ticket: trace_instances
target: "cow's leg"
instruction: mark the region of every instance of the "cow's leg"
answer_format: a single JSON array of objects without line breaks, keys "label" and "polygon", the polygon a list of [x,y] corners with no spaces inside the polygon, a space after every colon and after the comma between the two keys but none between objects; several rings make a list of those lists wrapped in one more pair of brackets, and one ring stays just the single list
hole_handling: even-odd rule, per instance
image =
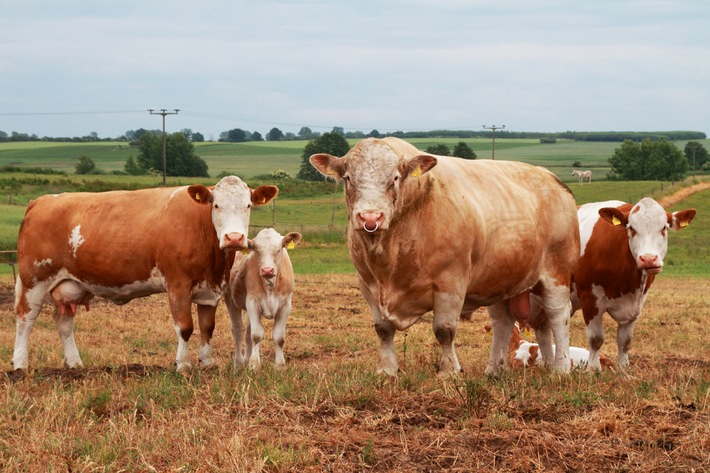
[{"label": "cow's leg", "polygon": [[182,294],[178,292],[169,292],[168,295],[178,343],[176,357],[177,371],[187,370],[192,367],[190,360],[189,347],[189,339],[191,336],[194,328],[191,310],[191,298],[189,294]]},{"label": "cow's leg", "polygon": [[74,332],[74,327],[75,317],[69,313],[63,312],[59,306],[55,306],[54,315],[55,323],[63,345],[65,358],[65,364],[70,368],[82,368],[83,366],[75,341]]},{"label": "cow's leg", "polygon": [[[571,313],[570,291],[568,286],[564,285],[559,285],[549,282],[543,283],[541,304],[543,310],[547,317],[547,323],[551,331],[555,341],[554,360],[551,366],[557,371],[563,373],[568,373],[571,368],[569,353],[569,324]],[[552,353],[552,345],[550,340],[541,333],[543,339],[538,341],[544,356]],[[543,349],[543,343],[546,345]]]},{"label": "cow's leg", "polygon": [[247,297],[247,312],[249,320],[249,334],[251,345],[248,344],[247,352],[250,352],[249,357],[249,367],[253,369],[258,369],[261,363],[260,358],[260,344],[264,336],[264,329],[261,321],[261,317],[258,303],[251,298]]},{"label": "cow's leg", "polygon": [[442,354],[439,366],[439,374],[456,374],[462,370],[455,351],[454,342],[457,326],[457,321],[462,311],[463,303],[463,299],[456,295],[444,293],[435,293],[434,298],[434,307],[433,330],[435,335],[441,346]]},{"label": "cow's leg", "polygon": [[631,347],[633,335],[636,319],[634,318],[628,323],[618,325],[617,332],[618,357],[617,364],[620,373],[627,372],[630,365],[628,353]]},{"label": "cow's leg", "polygon": [[16,285],[16,294],[21,294],[28,302],[27,306],[29,309],[25,314],[18,313],[16,320],[16,335],[12,362],[14,370],[25,370],[28,368],[29,348],[28,349],[30,333],[41,310],[42,304],[42,298],[40,297],[35,300],[30,300],[27,292],[22,289],[21,279],[18,277]]},{"label": "cow's leg", "polygon": [[485,374],[491,376],[496,376],[504,369],[506,361],[506,356],[515,321],[513,316],[510,311],[509,302],[505,300],[488,307],[488,312],[491,319],[491,324],[493,336],[492,347],[489,360],[485,370]]},{"label": "cow's leg", "polygon": [[[586,332],[589,350],[589,357],[587,365],[587,369],[590,371],[597,371],[601,370],[600,355],[600,351],[605,339],[605,335],[603,327],[603,313],[595,314],[587,323]],[[585,321],[587,318],[585,314]]]},{"label": "cow's leg", "polygon": [[283,346],[285,342],[285,333],[286,325],[291,309],[291,302],[287,301],[283,308],[276,313],[275,317],[273,331],[273,339],[275,355],[275,363],[277,367],[285,366],[285,358],[283,352]]},{"label": "cow's leg", "polygon": [[232,333],[235,343],[234,366],[236,368],[244,366],[246,363],[247,358],[242,348],[242,341],[244,334],[244,327],[242,310],[235,305],[230,297],[225,297],[225,301],[231,322]]},{"label": "cow's leg", "polygon": [[200,337],[199,360],[203,367],[211,367],[214,363],[211,342],[215,326],[215,322],[216,306],[202,305],[198,304],[197,307],[198,321],[200,329]]}]

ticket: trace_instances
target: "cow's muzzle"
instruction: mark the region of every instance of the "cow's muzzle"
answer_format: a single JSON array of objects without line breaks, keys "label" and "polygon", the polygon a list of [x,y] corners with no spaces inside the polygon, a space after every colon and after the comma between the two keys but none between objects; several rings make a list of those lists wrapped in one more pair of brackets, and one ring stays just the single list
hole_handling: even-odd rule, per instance
[{"label": "cow's muzzle", "polygon": [[220,245],[221,249],[241,249],[245,248],[245,239],[244,234],[237,232],[232,232],[230,233],[224,234]]}]

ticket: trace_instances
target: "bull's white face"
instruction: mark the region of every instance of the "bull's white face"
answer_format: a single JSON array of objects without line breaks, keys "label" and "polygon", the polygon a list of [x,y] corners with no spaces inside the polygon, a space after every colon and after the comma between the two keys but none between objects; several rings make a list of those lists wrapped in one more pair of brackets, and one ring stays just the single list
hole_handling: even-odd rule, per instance
[{"label": "bull's white face", "polygon": [[373,234],[388,229],[394,217],[401,188],[408,177],[420,175],[426,172],[436,164],[436,158],[426,155],[421,155],[409,158],[400,155],[385,143],[376,140],[362,142],[354,148],[344,157],[340,159],[329,155],[319,154],[311,156],[310,161],[323,175],[343,179],[346,202],[349,212],[349,221],[352,229]]},{"label": "bull's white face", "polygon": [[291,243],[295,244],[300,241],[301,235],[297,233],[290,233],[283,237],[273,229],[269,228],[260,231],[254,239],[249,241],[249,248],[253,253],[257,261],[257,265],[260,277],[268,281],[276,281],[278,275],[280,270],[283,256],[283,250]]},{"label": "bull's white face", "polygon": [[610,208],[600,209],[600,216],[614,225],[625,225],[627,232],[629,249],[639,269],[651,274],[656,274],[662,271],[667,250],[669,229],[677,230],[685,227],[692,221],[696,213],[694,209],[679,211],[672,214],[666,212],[661,205],[651,198],[644,198],[634,205],[628,213],[622,213],[618,209]]},{"label": "bull's white face", "polygon": [[217,184],[212,191],[203,186],[197,185],[191,186],[187,189],[193,199],[199,203],[209,203],[211,207],[211,218],[221,249],[230,250],[247,248],[247,241],[246,237],[248,233],[251,209],[253,205],[262,205],[272,200],[278,194],[278,189],[273,186],[262,186],[255,190],[250,189],[241,179],[235,176],[226,176]]}]

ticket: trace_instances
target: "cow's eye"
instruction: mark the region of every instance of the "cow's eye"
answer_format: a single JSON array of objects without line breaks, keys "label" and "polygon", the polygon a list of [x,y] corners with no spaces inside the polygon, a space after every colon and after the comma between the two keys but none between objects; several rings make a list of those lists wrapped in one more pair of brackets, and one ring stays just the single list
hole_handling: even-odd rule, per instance
[{"label": "cow's eye", "polygon": [[219,205],[215,203],[213,206],[214,209],[219,210]]},{"label": "cow's eye", "polygon": [[664,238],[666,235],[667,229],[665,228],[664,227],[661,231],[661,234]]},{"label": "cow's eye", "polygon": [[636,230],[632,227],[629,227],[629,230],[632,238],[636,236],[637,234]]}]

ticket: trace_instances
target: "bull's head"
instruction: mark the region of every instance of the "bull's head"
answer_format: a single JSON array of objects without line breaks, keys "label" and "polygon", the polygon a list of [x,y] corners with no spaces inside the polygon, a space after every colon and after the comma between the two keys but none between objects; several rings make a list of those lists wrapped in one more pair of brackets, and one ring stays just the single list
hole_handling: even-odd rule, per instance
[{"label": "bull's head", "polygon": [[426,173],[438,163],[434,156],[423,154],[412,146],[402,141],[368,139],[360,142],[348,154],[341,158],[326,154],[315,154],[310,157],[309,162],[324,175],[344,182],[345,197],[349,212],[349,220],[353,230],[375,233],[388,229],[395,214],[398,198],[408,179],[414,179]]},{"label": "bull's head", "polygon": [[622,225],[627,229],[629,248],[639,269],[651,274],[656,274],[662,271],[667,248],[668,229],[677,230],[685,228],[693,219],[696,213],[695,209],[688,209],[671,213],[666,212],[656,201],[650,198],[644,198],[635,205],[626,213],[615,207],[603,208],[599,210],[601,218],[613,225]]},{"label": "bull's head", "polygon": [[211,205],[211,217],[219,242],[220,248],[226,250],[243,249],[247,247],[246,236],[248,232],[251,208],[255,205],[263,205],[274,199],[278,193],[278,188],[274,186],[262,186],[256,189],[250,189],[238,176],[226,176],[212,190],[202,185],[193,185],[188,187],[187,191],[191,198],[200,205]]}]

